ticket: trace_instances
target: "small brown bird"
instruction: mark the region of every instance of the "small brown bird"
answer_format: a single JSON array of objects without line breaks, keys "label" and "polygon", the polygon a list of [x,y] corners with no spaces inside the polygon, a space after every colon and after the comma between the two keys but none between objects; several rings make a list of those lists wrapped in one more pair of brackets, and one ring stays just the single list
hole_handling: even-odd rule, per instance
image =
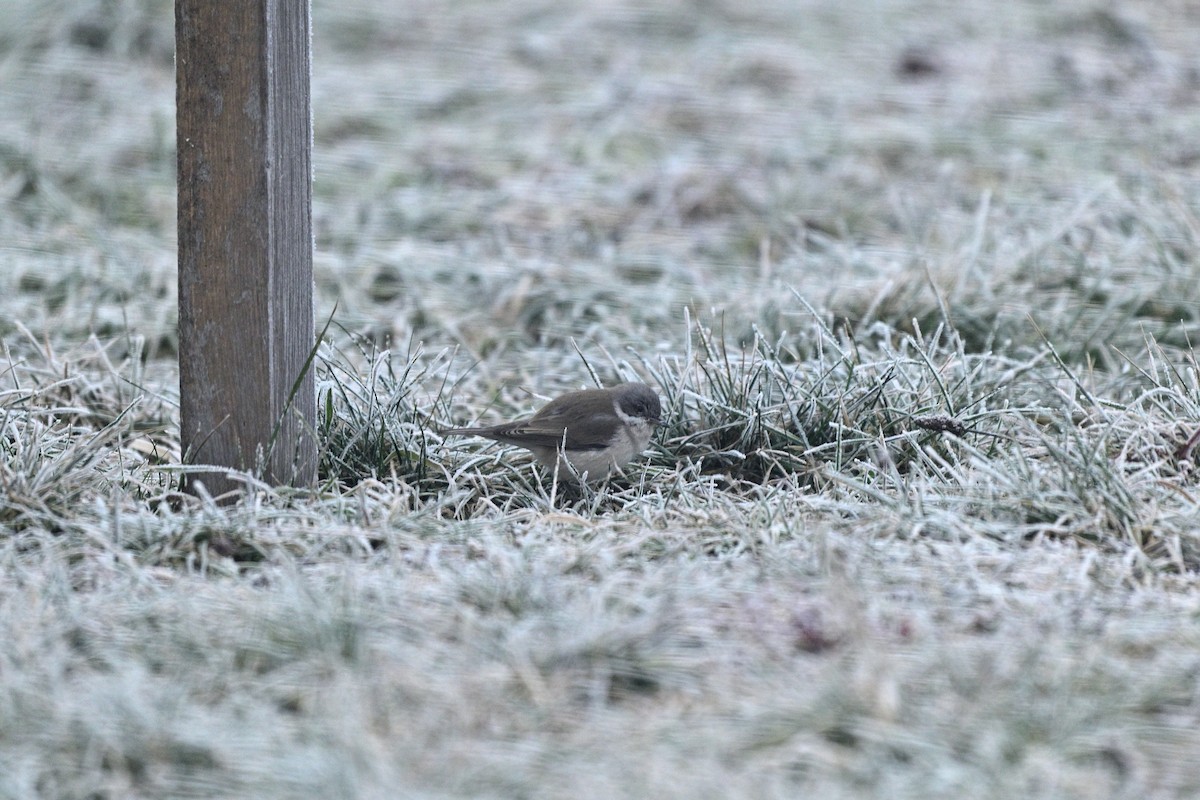
[{"label": "small brown bird", "polygon": [[447,429],[442,435],[477,435],[530,450],[538,462],[548,469],[556,472],[558,480],[565,481],[572,478],[571,468],[589,483],[603,480],[645,449],[661,416],[660,398],[648,385],[630,382],[605,389],[591,389],[571,392],[556,398],[543,407],[532,418],[488,427]]}]

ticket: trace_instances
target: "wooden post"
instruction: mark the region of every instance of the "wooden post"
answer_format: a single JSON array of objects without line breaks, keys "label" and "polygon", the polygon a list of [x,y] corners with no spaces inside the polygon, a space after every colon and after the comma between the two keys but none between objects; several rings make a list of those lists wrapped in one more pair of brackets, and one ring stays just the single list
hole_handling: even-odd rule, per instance
[{"label": "wooden post", "polygon": [[[273,483],[311,484],[315,477],[315,391],[311,370],[298,382],[314,343],[311,202],[310,0],[176,0],[179,297],[181,430],[185,459],[192,463],[255,470],[260,454],[266,454],[264,478]],[[198,478],[216,496],[238,486],[217,469]]]}]

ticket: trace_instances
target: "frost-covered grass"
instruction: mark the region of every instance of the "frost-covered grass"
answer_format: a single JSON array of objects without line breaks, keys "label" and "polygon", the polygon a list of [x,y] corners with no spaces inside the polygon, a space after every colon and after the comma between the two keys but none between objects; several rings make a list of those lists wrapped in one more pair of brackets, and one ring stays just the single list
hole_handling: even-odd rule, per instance
[{"label": "frost-covered grass", "polygon": [[[1188,798],[1200,795],[1200,585],[1198,302],[1200,70],[1189,3],[794,2],[318,3],[314,10],[318,315],[334,318],[317,357],[322,482],[311,491],[272,488],[245,474],[246,498],[232,507],[181,494],[176,381],[172,15],[165,1],[18,3],[0,7],[0,761],[0,798],[303,797]],[[611,482],[580,493],[550,483],[520,451],[438,432],[451,425],[526,415],[559,391],[628,379],[650,382],[664,398],[664,425],[644,457]]]}]

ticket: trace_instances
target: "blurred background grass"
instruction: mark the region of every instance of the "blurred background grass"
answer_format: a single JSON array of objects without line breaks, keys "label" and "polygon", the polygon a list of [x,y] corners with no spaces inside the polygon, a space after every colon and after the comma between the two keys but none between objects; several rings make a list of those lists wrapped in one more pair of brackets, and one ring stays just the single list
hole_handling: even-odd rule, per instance
[{"label": "blurred background grass", "polygon": [[[1082,2],[1064,4],[907,2],[858,4],[673,2],[547,6],[527,2],[438,4],[318,3],[314,9],[315,207],[320,312],[339,300],[344,325],[387,341],[461,344],[475,357],[583,336],[626,343],[678,341],[682,306],[722,314],[733,331],[753,323],[795,330],[787,288],[850,322],[929,323],[940,315],[935,286],[973,346],[1034,338],[1027,315],[1072,347],[1108,359],[1105,344],[1137,342],[1139,323],[1161,337],[1179,339],[1194,326],[1195,180],[1198,82],[1192,48],[1196,9],[1188,2],[1113,7]],[[147,358],[174,353],[172,6],[149,0],[8,3],[1,56],[6,87],[0,123],[6,316],[67,338],[135,331],[147,337]]]}]

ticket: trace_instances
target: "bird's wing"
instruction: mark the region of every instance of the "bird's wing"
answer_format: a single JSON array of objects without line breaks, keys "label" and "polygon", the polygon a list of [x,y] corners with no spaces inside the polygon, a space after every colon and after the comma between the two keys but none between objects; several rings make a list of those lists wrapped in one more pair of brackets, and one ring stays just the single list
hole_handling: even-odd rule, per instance
[{"label": "bird's wing", "polygon": [[566,450],[578,450],[601,449],[609,445],[610,441],[588,440],[579,435],[576,431],[585,430],[590,426],[580,425],[577,419],[570,426],[559,415],[546,415],[540,417],[474,431],[474,433],[500,441],[526,447],[560,448],[565,446]]}]

